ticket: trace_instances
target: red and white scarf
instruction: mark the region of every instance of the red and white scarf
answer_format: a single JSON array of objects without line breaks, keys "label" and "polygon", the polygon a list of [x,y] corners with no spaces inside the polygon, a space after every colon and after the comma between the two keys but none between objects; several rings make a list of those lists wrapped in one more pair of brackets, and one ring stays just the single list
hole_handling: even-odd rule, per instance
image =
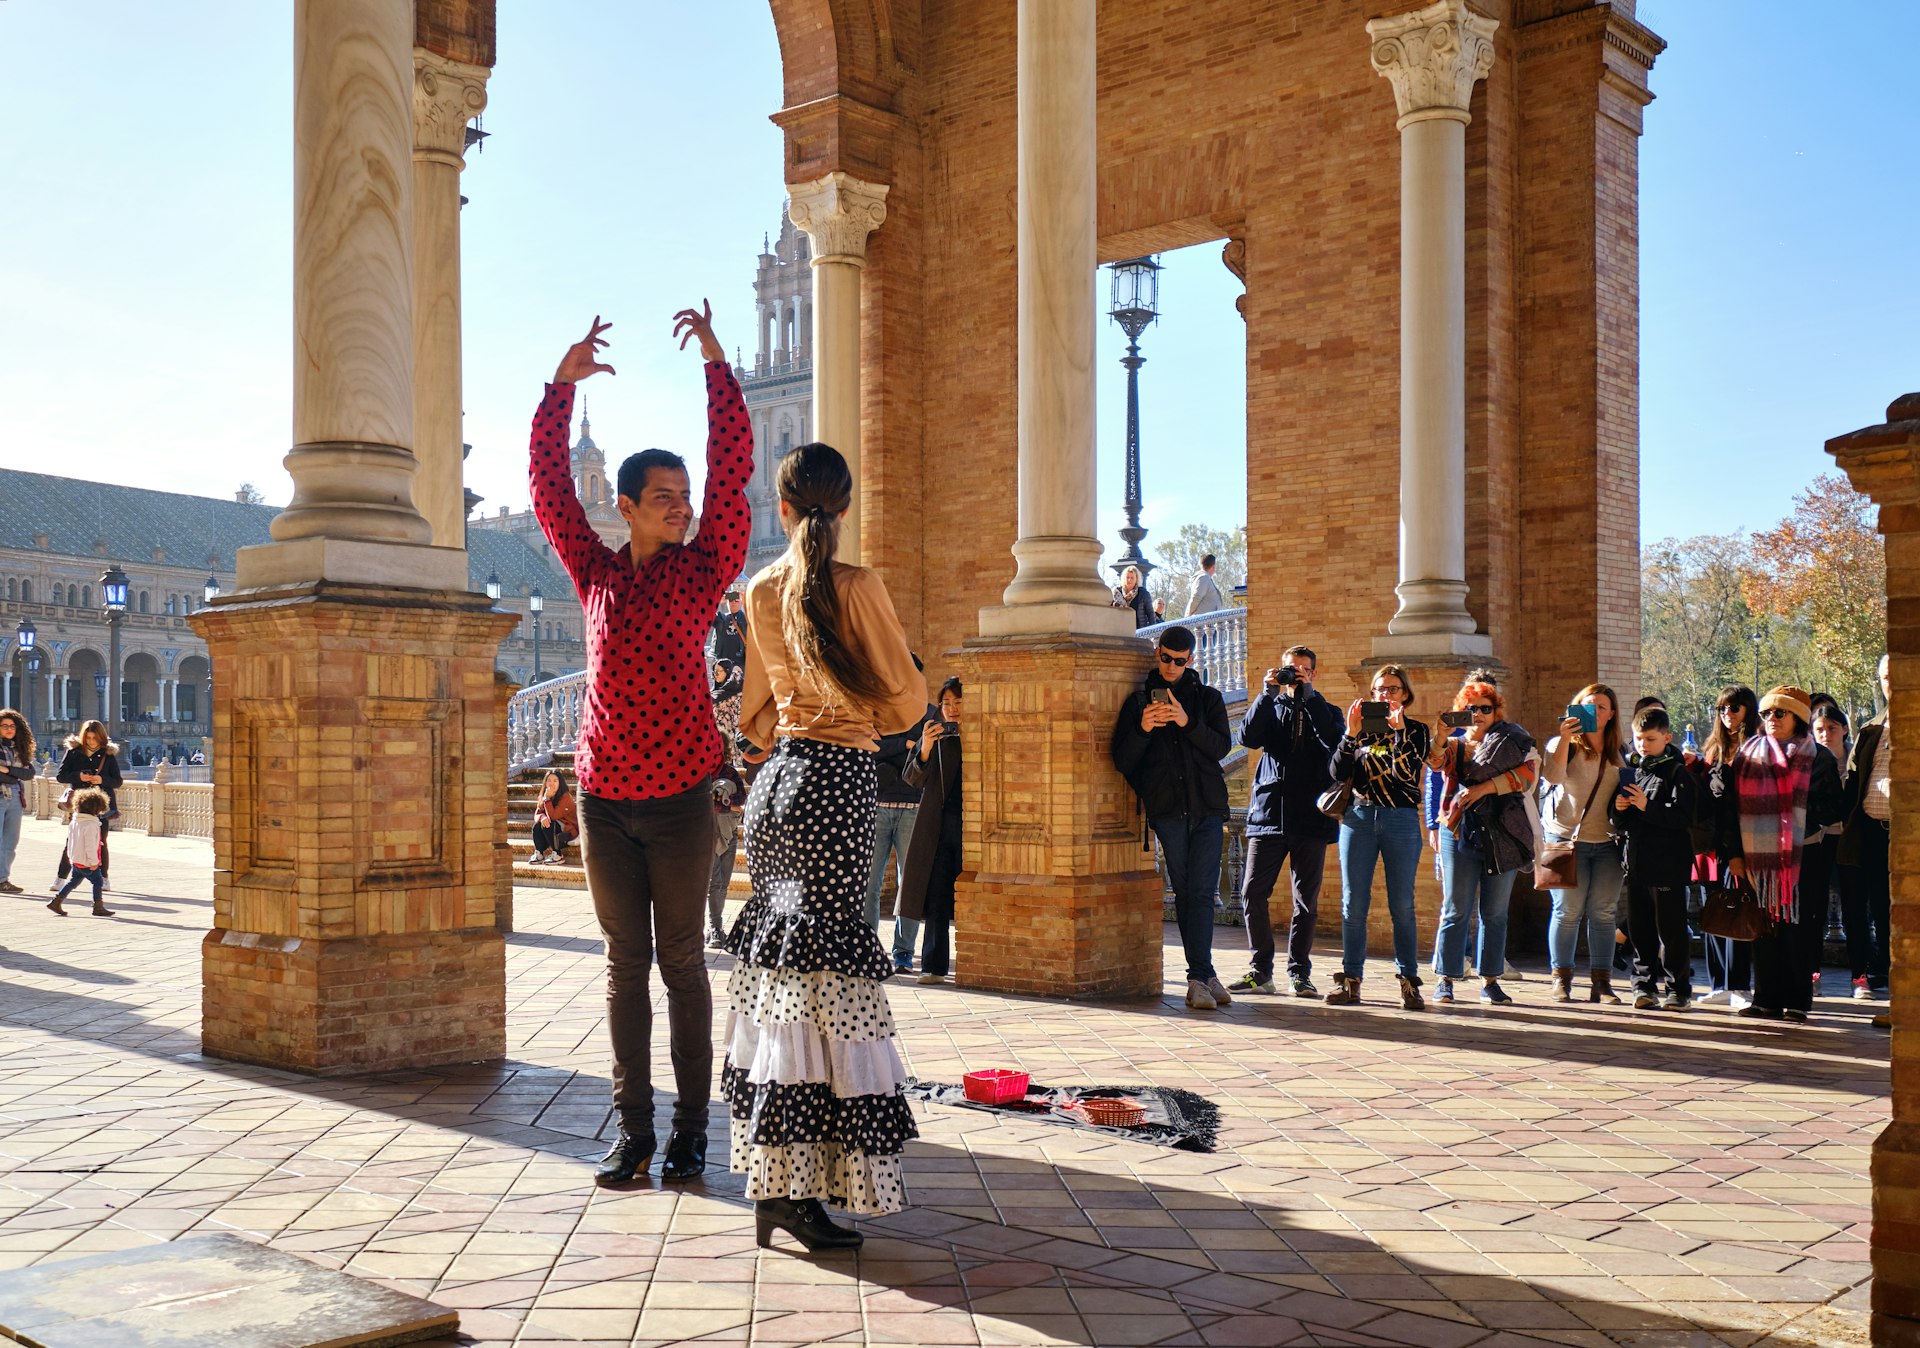
[{"label": "red and white scarf", "polygon": [[1746,873],[1760,902],[1768,908],[1777,922],[1798,921],[1797,890],[1806,825],[1806,813],[1815,743],[1807,734],[1783,743],[1762,732],[1746,741],[1733,762],[1737,785],[1740,835]]}]

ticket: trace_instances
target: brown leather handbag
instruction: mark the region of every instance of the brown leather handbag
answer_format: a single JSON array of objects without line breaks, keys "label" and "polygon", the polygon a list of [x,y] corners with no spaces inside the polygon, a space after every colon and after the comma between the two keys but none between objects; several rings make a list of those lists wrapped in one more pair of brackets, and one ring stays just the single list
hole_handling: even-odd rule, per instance
[{"label": "brown leather handbag", "polygon": [[[1543,843],[1534,865],[1533,885],[1536,891],[1574,888],[1578,882],[1578,867],[1574,839],[1563,842],[1551,841]],[[1575,839],[1584,823],[1604,775],[1604,765],[1601,765],[1574,831]]]},{"label": "brown leather handbag", "polygon": [[1700,928],[1703,933],[1737,941],[1750,941],[1772,934],[1774,922],[1770,912],[1762,906],[1753,890],[1744,884],[1737,882],[1733,885],[1714,888],[1708,892],[1700,917]]}]

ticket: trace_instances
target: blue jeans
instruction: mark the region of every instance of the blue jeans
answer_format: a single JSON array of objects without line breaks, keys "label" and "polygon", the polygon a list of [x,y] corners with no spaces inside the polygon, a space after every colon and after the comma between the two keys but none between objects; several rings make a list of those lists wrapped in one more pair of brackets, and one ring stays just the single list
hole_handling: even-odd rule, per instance
[{"label": "blue jeans", "polygon": [[11,865],[15,856],[20,835],[24,809],[18,797],[17,787],[9,785],[0,790],[0,881],[9,881]]},{"label": "blue jeans", "polygon": [[1205,982],[1216,977],[1211,951],[1215,898],[1218,892],[1224,840],[1224,818],[1217,815],[1190,821],[1179,816],[1149,820],[1150,827],[1161,845],[1168,876],[1175,895],[1175,910],[1187,964],[1187,980]]},{"label": "blue jeans", "polygon": [[1434,972],[1446,978],[1463,978],[1467,931],[1477,909],[1479,917],[1479,935],[1475,961],[1477,973],[1486,979],[1504,975],[1509,903],[1518,871],[1487,875],[1481,853],[1461,845],[1447,828],[1440,829],[1440,850],[1443,899],[1433,961]]},{"label": "blue jeans", "polygon": [[1343,971],[1349,979],[1362,977],[1368,942],[1368,921],[1376,861],[1384,863],[1388,910],[1391,922],[1396,973],[1418,982],[1415,886],[1423,842],[1416,808],[1375,805],[1356,798],[1342,820],[1338,841],[1342,888],[1341,905]]},{"label": "blue jeans", "polygon": [[1590,969],[1611,971],[1615,950],[1623,872],[1619,849],[1612,841],[1601,843],[1575,842],[1576,884],[1573,888],[1553,890],[1548,935],[1553,968],[1572,970],[1577,939],[1582,926],[1586,928]]},{"label": "blue jeans", "polygon": [[[889,851],[895,859],[896,895],[905,888],[907,855],[918,812],[918,806],[898,807],[882,804],[875,809],[875,826],[868,884],[866,916],[869,925],[877,934],[881,917],[880,908]],[[918,920],[896,916],[891,952],[896,968],[911,968],[920,925]]]}]

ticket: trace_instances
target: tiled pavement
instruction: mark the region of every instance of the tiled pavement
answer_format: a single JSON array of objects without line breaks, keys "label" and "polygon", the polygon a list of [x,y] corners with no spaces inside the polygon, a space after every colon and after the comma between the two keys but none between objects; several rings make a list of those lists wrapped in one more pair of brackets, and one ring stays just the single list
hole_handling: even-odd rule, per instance
[{"label": "tiled pavement", "polygon": [[[596,1192],[588,1175],[609,1121],[598,938],[583,893],[522,889],[509,951],[509,1063],[321,1082],[197,1056],[198,939],[207,923],[210,855],[205,841],[117,837],[115,919],[55,918],[29,896],[0,904],[0,1267],[211,1231],[236,1232],[461,1308],[468,1341],[504,1343],[1281,1344],[1504,1348],[1516,1345],[1864,1345],[1869,1142],[1886,1118],[1887,1044],[1855,1003],[1828,997],[1806,1028],[1546,1003],[1539,975],[1514,986],[1520,1004],[1503,1012],[1468,1004],[1411,1015],[1386,1006],[1387,969],[1373,970],[1362,1009],[1246,997],[1219,1014],[1186,1013],[1173,991],[1156,1003],[1072,1005],[902,984],[890,989],[913,1070],[954,1081],[965,1066],[1018,1065],[1046,1083],[1135,1080],[1194,1089],[1219,1103],[1227,1120],[1218,1154],[1196,1155],[957,1109],[926,1110],[906,1168],[916,1208],[864,1224],[869,1240],[857,1258],[756,1252],[740,1180],[723,1171],[690,1188]],[[50,878],[58,834],[29,820],[15,878]]]}]

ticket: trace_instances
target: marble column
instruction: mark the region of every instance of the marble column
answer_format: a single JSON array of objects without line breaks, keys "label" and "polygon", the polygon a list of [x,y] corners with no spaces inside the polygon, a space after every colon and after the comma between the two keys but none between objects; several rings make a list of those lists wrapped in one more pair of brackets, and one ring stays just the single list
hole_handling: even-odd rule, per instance
[{"label": "marble column", "polygon": [[413,442],[417,465],[413,502],[430,525],[435,546],[465,550],[465,519],[462,444],[462,370],[460,184],[468,122],[485,108],[488,70],[415,47],[413,95]]},{"label": "marble column", "polygon": [[1108,591],[1095,573],[1102,549],[1097,536],[1094,367],[1097,266],[1096,0],[1020,0],[1017,19],[1018,529],[1015,578],[1004,593],[1004,605],[980,611],[983,636],[1063,634],[1132,635],[1132,614],[1108,606]]},{"label": "marble column", "polygon": [[293,499],[269,526],[275,543],[239,550],[237,589],[246,590],[322,581],[463,590],[468,580],[462,551],[430,548],[434,530],[414,507],[412,266],[413,6],[410,0],[296,0],[294,7],[294,323],[293,448],[284,461],[293,480]]},{"label": "marble column", "polygon": [[[813,288],[811,347],[814,408],[812,438],[833,446],[847,458],[855,486],[853,505],[842,523],[838,554],[844,561],[861,561],[861,275],[865,264],[868,235],[885,221],[887,185],[867,182],[835,171],[816,181],[790,185],[789,218],[811,239]],[[788,360],[797,359],[797,350],[788,352]]]},{"label": "marble column", "polygon": [[1466,607],[1465,554],[1465,135],[1473,86],[1492,69],[1495,21],[1475,13],[1461,0],[1436,0],[1420,10],[1367,23],[1373,68],[1392,83],[1401,135],[1401,447],[1399,605],[1385,636],[1372,643],[1375,658],[1481,657],[1492,651]]}]

